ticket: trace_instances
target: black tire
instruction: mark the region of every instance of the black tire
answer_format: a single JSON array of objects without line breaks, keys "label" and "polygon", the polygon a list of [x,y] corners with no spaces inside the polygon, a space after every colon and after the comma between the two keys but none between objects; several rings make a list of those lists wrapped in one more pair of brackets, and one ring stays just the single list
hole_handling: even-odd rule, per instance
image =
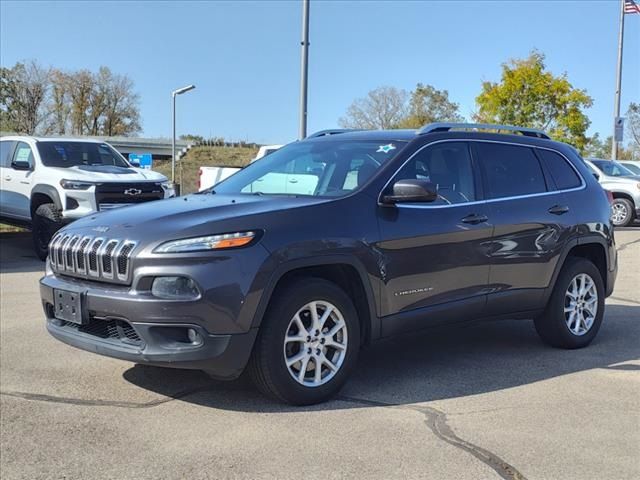
[{"label": "black tire", "polygon": [[[576,257],[568,257],[564,264],[556,282],[553,292],[546,308],[545,313],[535,320],[535,328],[544,342],[554,347],[568,349],[582,348],[590,344],[597,334],[603,320],[605,294],[604,283],[600,272],[596,266],[587,259]],[[597,293],[597,311],[591,327],[584,333],[580,335],[573,333],[567,324],[565,311],[566,293],[572,280],[580,274],[586,274],[593,280]]]},{"label": "black tire", "polygon": [[[249,374],[257,388],[268,396],[292,405],[310,405],[325,401],[337,393],[343,385],[356,364],[360,343],[360,327],[357,312],[352,302],[342,289],[330,282],[316,278],[306,278],[278,289],[261,324],[260,329],[248,367]],[[325,301],[336,307],[342,315],[347,331],[347,346],[342,363],[333,377],[321,385],[312,387],[303,385],[293,378],[285,362],[284,340],[293,318],[301,308],[313,301]],[[309,367],[313,366],[310,360]]]},{"label": "black tire", "polygon": [[33,215],[32,222],[32,235],[35,253],[41,261],[46,260],[48,253],[48,245],[53,236],[63,225],[63,218],[60,210],[52,202],[38,206]]},{"label": "black tire", "polygon": [[625,212],[625,217],[618,219],[618,217],[612,216],[612,220],[615,227],[625,227],[629,225],[634,219],[635,210],[632,202],[627,199],[623,198],[615,198],[612,204],[612,211],[615,209],[619,209],[620,212]]}]

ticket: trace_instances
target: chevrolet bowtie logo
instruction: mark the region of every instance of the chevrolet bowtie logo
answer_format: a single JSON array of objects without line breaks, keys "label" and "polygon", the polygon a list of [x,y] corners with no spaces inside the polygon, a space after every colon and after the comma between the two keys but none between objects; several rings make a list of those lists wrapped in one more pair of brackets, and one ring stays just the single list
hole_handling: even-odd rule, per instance
[{"label": "chevrolet bowtie logo", "polygon": [[142,190],[134,188],[131,188],[124,190],[124,194],[133,196],[138,195],[142,193]]}]

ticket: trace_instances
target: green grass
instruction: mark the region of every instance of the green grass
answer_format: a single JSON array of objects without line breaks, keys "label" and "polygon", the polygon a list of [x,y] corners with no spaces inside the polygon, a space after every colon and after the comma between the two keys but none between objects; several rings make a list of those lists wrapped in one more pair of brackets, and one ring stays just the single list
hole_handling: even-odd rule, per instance
[{"label": "green grass", "polygon": [[21,228],[10,225],[0,223],[0,233],[11,232],[23,232],[27,230]]},{"label": "green grass", "polygon": [[[179,182],[180,178],[180,162],[182,162],[182,173],[183,177],[182,194],[192,193],[197,191],[197,185],[199,166],[245,167],[257,153],[257,148],[244,147],[198,146],[192,148],[188,152],[176,165],[176,181]],[[164,161],[154,161],[153,170],[160,172],[169,178],[171,177],[171,160]]]}]

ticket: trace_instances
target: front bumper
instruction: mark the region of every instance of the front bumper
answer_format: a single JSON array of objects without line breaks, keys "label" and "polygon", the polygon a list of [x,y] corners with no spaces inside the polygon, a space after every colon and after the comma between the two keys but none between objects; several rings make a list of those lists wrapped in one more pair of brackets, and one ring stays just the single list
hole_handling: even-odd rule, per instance
[{"label": "front bumper", "polygon": [[[240,375],[247,364],[257,333],[257,328],[244,333],[232,334],[211,334],[197,317],[180,315],[177,303],[158,300],[142,302],[132,299],[126,300],[126,289],[115,286],[88,287],[86,283],[47,275],[40,280],[40,291],[46,318],[47,329],[51,335],[63,342],[86,351],[137,363],[167,367],[205,370],[215,377],[222,379],[233,379]],[[54,318],[54,294],[56,289],[78,292],[82,299],[82,316],[89,322],[81,326]],[[197,333],[197,342],[191,341],[188,336],[189,328]],[[158,312],[173,312],[172,316],[158,316]]]}]

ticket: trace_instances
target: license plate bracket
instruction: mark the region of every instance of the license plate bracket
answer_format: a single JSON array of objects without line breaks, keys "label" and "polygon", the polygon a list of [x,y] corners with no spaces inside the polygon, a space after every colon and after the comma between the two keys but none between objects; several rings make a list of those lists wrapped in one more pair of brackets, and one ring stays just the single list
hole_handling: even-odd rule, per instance
[{"label": "license plate bracket", "polygon": [[78,324],[87,323],[83,321],[82,308],[82,293],[80,292],[58,289],[54,289],[54,314],[56,318],[62,320]]}]

